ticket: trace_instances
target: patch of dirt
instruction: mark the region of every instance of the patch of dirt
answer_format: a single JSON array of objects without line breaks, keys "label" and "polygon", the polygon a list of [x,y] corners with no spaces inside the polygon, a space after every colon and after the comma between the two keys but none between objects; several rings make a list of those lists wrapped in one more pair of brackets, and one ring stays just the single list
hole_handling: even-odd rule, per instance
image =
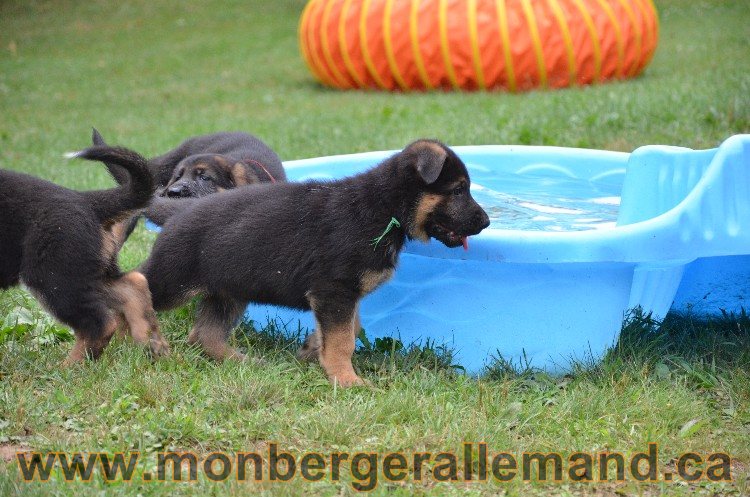
[{"label": "patch of dirt", "polygon": [[14,444],[0,444],[0,458],[3,462],[8,463],[14,461],[16,457],[16,452],[31,452],[32,450],[30,447],[22,445]]}]

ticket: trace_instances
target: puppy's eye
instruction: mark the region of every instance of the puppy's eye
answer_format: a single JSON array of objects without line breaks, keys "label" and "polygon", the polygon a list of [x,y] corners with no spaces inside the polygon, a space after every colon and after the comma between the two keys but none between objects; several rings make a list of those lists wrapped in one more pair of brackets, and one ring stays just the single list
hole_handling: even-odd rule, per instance
[{"label": "puppy's eye", "polygon": [[198,177],[200,180],[207,181],[212,181],[212,179],[211,177],[206,175],[206,174],[202,171],[198,173]]},{"label": "puppy's eye", "polygon": [[461,183],[461,184],[453,189],[452,194],[455,195],[460,195],[466,192],[466,185],[465,183]]}]

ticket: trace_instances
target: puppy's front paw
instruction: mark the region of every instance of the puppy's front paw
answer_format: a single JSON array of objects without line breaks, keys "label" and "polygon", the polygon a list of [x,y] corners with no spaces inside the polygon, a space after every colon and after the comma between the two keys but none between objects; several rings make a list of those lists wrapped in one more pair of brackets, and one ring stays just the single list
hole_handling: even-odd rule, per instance
[{"label": "puppy's front paw", "polygon": [[171,350],[169,345],[163,337],[159,336],[157,337],[151,337],[149,341],[149,347],[152,357],[157,358],[168,356],[170,354]]},{"label": "puppy's front paw", "polygon": [[225,360],[231,360],[248,363],[253,361],[245,354],[236,349],[231,349],[227,346],[227,351],[224,357]]},{"label": "puppy's front paw", "polygon": [[72,366],[83,363],[83,359],[75,357],[76,358],[70,358],[72,357],[68,356],[60,363],[60,367],[65,368],[71,367]]},{"label": "puppy's front paw", "polygon": [[344,388],[347,388],[357,386],[373,386],[370,382],[363,379],[354,373],[344,373],[333,376],[329,378],[332,384],[334,383]]},{"label": "puppy's front paw", "polygon": [[247,354],[249,355],[245,355],[243,362],[248,365],[255,366],[267,366],[268,362],[264,358],[253,355]]},{"label": "puppy's front paw", "polygon": [[318,332],[314,332],[313,334],[308,335],[304,343],[297,353],[297,359],[304,362],[307,361],[313,361],[318,359],[319,352],[321,344],[320,343],[320,336]]}]

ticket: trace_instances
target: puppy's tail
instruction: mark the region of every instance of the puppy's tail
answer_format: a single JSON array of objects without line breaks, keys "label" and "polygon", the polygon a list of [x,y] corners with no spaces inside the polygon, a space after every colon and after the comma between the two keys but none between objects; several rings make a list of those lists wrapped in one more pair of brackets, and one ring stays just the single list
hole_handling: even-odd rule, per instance
[{"label": "puppy's tail", "polygon": [[81,158],[89,160],[110,163],[122,168],[128,176],[128,182],[112,189],[81,192],[89,201],[94,211],[102,222],[115,218],[127,211],[144,208],[148,204],[155,189],[155,184],[147,166],[146,159],[134,151],[122,147],[94,146],[69,155],[69,157]]},{"label": "puppy's tail", "polygon": [[[104,163],[110,174],[119,185],[126,185],[130,180],[130,175],[127,169],[124,168],[115,163],[108,161]],[[95,146],[107,146],[106,142],[96,128],[92,128],[92,144]]]},{"label": "puppy's tail", "polygon": [[160,226],[167,222],[173,216],[189,209],[199,198],[186,198],[172,199],[158,196],[153,198],[152,202],[144,212],[145,217]]}]

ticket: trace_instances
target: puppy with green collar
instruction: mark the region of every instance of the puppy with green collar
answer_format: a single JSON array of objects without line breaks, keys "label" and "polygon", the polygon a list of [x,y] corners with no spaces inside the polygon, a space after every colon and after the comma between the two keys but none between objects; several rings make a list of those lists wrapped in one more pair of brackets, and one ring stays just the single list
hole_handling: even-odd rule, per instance
[{"label": "puppy with green collar", "polygon": [[173,309],[197,294],[203,297],[188,341],[201,345],[209,356],[219,360],[245,358],[227,344],[230,333],[249,303],[263,303],[313,311],[318,327],[299,352],[302,357],[317,358],[331,381],[346,386],[363,383],[352,367],[351,359],[359,326],[358,306],[361,299],[391,277],[406,240],[435,238],[449,247],[457,247],[489,225],[488,216],[470,195],[470,179],[465,165],[451,149],[436,140],[419,140],[365,173],[339,180],[255,185],[191,201],[188,207],[168,217],[149,257],[141,269],[149,283],[155,310]]}]

